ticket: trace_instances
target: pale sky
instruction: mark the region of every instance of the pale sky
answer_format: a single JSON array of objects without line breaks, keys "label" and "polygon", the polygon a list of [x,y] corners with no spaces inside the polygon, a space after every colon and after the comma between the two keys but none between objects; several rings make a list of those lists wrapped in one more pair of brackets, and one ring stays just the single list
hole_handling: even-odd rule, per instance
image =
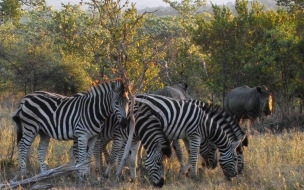
[{"label": "pale sky", "polygon": [[[130,4],[131,2],[135,2],[136,3],[136,7],[140,9],[147,7],[152,7],[165,6],[169,6],[161,0],[129,0]],[[61,8],[61,3],[67,4],[69,1],[71,4],[75,4],[80,2],[80,0],[46,0],[48,6],[49,4],[49,6],[53,5],[55,9],[60,8]],[[212,1],[213,3],[218,4],[220,5],[225,4],[229,2],[235,2],[235,0],[208,0],[207,1],[208,4]],[[83,0],[84,2],[89,0]]]}]

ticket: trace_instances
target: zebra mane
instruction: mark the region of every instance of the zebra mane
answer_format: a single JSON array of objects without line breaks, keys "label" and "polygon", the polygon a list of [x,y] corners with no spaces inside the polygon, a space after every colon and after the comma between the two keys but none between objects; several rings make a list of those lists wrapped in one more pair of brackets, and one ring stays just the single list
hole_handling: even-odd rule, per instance
[{"label": "zebra mane", "polygon": [[81,92],[77,93],[76,94],[72,96],[74,97],[85,96],[94,94],[94,92],[99,91],[104,88],[106,87],[107,88],[112,88],[111,85],[111,83],[121,84],[120,87],[120,91],[124,91],[125,88],[123,84],[123,80],[121,78],[117,78],[112,80],[107,80],[101,83],[97,83],[93,84],[94,85],[85,92]]},{"label": "zebra mane", "polygon": [[236,132],[238,131],[244,138],[242,142],[242,145],[247,147],[248,145],[248,139],[246,133],[241,129],[239,125],[236,121],[235,116],[228,113],[221,107],[218,105],[210,104],[197,100],[190,100],[190,102],[191,102],[199,106],[200,106],[200,108],[212,117],[214,117],[224,122],[225,125],[230,126],[230,131],[231,129],[234,133],[235,138],[238,139]]},{"label": "zebra mane", "polygon": [[[242,146],[244,146],[248,147],[248,138],[246,134],[241,128],[238,122],[236,122],[236,116],[234,114],[230,114],[225,111],[224,109],[217,105],[215,105],[213,110],[216,112],[216,111],[220,113],[221,116],[225,118],[225,119],[229,124],[234,132],[236,132],[236,130],[238,130],[244,138],[243,140],[242,138]],[[241,148],[240,146],[237,148]]]}]

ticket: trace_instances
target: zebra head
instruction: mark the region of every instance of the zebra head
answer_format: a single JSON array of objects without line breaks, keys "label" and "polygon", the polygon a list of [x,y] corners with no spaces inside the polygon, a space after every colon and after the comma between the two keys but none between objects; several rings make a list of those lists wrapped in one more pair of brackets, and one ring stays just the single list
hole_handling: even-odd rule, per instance
[{"label": "zebra head", "polygon": [[230,181],[232,177],[235,177],[238,173],[238,155],[236,151],[236,149],[239,145],[241,142],[241,140],[233,142],[232,141],[231,145],[226,153],[221,153],[220,160],[219,158],[220,165],[227,179],[228,180]]},{"label": "zebra head", "polygon": [[113,97],[111,100],[111,106],[114,111],[114,115],[115,114],[120,125],[121,126],[126,126],[128,122],[127,121],[127,120],[128,100],[128,95],[123,84],[122,80],[118,79],[117,80],[111,81],[111,88],[113,92]]},{"label": "zebra head", "polygon": [[205,162],[202,163],[203,168],[204,167],[208,167],[206,168],[211,169],[217,168],[216,167],[218,163],[218,159],[217,148],[214,143],[205,138],[204,138],[201,143],[200,148],[200,154],[203,158]]},{"label": "zebra head", "polygon": [[159,187],[161,188],[164,184],[165,181],[164,176],[164,167],[162,162],[164,158],[165,155],[169,157],[170,157],[171,153],[171,151],[170,146],[165,148],[162,145],[162,143],[156,141],[154,149],[149,152],[147,152],[147,157],[145,163],[145,167],[147,170],[152,181],[154,186]]}]

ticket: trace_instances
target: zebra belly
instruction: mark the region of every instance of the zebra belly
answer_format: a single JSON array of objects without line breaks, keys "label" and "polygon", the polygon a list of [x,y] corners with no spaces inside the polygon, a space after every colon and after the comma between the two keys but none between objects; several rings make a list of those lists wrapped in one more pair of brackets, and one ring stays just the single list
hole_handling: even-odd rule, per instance
[{"label": "zebra belly", "polygon": [[175,128],[175,126],[171,126],[165,131],[167,132],[165,132],[168,139],[169,140],[173,141],[172,140],[182,139],[186,138],[186,132],[185,128],[179,127]]},{"label": "zebra belly", "polygon": [[75,138],[74,134],[74,130],[65,126],[60,126],[56,127],[45,127],[41,128],[42,131],[50,137],[55,139],[58,140],[73,140]]}]

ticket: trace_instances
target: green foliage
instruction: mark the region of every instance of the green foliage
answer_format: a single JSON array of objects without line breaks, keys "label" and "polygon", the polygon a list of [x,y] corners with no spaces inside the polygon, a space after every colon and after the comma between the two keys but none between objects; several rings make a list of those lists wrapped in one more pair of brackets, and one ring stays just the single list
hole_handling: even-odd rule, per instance
[{"label": "green foliage", "polygon": [[302,9],[304,8],[304,1],[302,0],[276,0],[277,4],[280,6],[284,6],[292,8],[293,7],[303,8]]},{"label": "green foliage", "polygon": [[17,0],[2,0],[0,3],[0,16],[3,21],[1,22],[6,22],[12,20],[12,22],[16,25],[20,24],[19,23],[19,20],[21,16],[21,5],[19,1]]},{"label": "green foliage", "polygon": [[[250,10],[247,5],[248,1],[237,0],[235,5],[236,15],[232,15],[231,11],[225,6],[221,7],[213,5],[213,16],[210,21],[206,20],[204,13],[197,16],[196,21],[199,27],[191,29],[193,42],[201,47],[203,52],[208,53],[208,70],[209,76],[206,82],[208,87],[214,94],[223,98],[232,88],[243,85],[256,86],[261,85],[265,85],[271,89],[276,89],[276,92],[287,99],[280,99],[280,102],[288,102],[288,97],[293,96],[293,91],[295,88],[295,81],[299,81],[294,68],[302,68],[299,71],[303,72],[302,67],[297,66],[304,61],[299,58],[298,43],[302,36],[298,34],[296,28],[299,27],[300,20],[295,18],[301,14],[290,13],[280,9],[276,11],[270,10],[265,10],[261,5],[256,2],[251,3]],[[279,80],[281,85],[275,85]]]},{"label": "green foliage", "polygon": [[84,60],[79,60],[81,59],[72,55],[65,55],[59,64],[52,70],[52,74],[51,77],[55,79],[56,79],[56,83],[52,82],[49,85],[49,91],[53,91],[66,95],[71,95],[76,93],[79,92],[87,90],[90,85],[92,84],[92,80],[88,73],[87,71],[86,73],[87,68],[90,64]]},{"label": "green foliage", "polygon": [[[182,81],[188,83],[190,91],[193,97],[219,104],[228,92],[234,87],[244,85],[252,86],[265,85],[274,91],[275,97],[281,110],[287,110],[293,97],[303,98],[304,80],[301,74],[303,70],[304,41],[303,37],[304,15],[300,6],[289,9],[268,10],[259,3],[245,0],[237,0],[233,10],[225,6],[212,5],[212,13],[201,12],[204,1],[183,0],[179,2],[165,0],[176,12],[175,16],[167,16],[157,17],[151,12],[138,13],[133,4],[128,1],[115,0],[105,1],[88,1],[89,10],[84,11],[78,5],[62,4],[62,9],[54,10],[46,6],[44,1],[37,0],[33,1],[22,1],[31,8],[20,13],[19,17],[23,18],[18,25],[11,19],[0,25],[0,92],[12,89],[26,93],[36,90],[47,90],[68,95],[86,89],[97,80],[112,79],[124,75],[134,83],[133,92],[151,92],[166,85],[171,85]],[[4,1],[0,4],[3,9],[10,3],[16,3],[15,1]],[[16,15],[13,10],[19,10],[17,4],[9,13]]]}]

